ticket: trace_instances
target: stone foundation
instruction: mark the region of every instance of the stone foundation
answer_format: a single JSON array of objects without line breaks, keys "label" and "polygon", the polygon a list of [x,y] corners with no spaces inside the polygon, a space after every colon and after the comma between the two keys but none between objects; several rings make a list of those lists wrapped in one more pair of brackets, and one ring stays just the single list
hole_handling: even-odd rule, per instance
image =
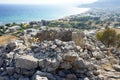
[{"label": "stone foundation", "polygon": [[84,34],[80,32],[75,32],[71,30],[58,30],[60,31],[54,30],[44,30],[40,32],[35,36],[35,38],[39,38],[39,41],[45,41],[43,40],[51,41],[55,41],[53,40],[58,39],[62,41],[74,41],[76,45],[78,45],[82,47],[83,46],[83,42]]}]

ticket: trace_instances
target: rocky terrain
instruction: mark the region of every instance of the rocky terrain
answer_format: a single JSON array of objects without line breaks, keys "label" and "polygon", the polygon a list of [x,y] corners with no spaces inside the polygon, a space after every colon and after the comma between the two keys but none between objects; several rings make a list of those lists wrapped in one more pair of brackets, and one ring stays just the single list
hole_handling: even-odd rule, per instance
[{"label": "rocky terrain", "polygon": [[[71,34],[66,33],[69,31],[63,29],[64,33],[60,34],[61,32],[56,31],[52,31],[52,35],[48,30],[44,36],[40,33],[33,37],[36,37],[40,40],[36,41],[30,42],[26,39],[20,39],[16,41],[11,41],[7,44],[3,45],[0,46],[0,80],[120,80],[120,51],[117,50],[113,48],[109,49],[104,46],[101,42],[96,40],[93,36],[89,35],[85,35],[84,33],[80,32],[74,32],[72,29],[70,32]],[[65,40],[69,38],[71,40]],[[46,31],[42,31],[43,33]],[[51,39],[51,35],[53,36]]]}]

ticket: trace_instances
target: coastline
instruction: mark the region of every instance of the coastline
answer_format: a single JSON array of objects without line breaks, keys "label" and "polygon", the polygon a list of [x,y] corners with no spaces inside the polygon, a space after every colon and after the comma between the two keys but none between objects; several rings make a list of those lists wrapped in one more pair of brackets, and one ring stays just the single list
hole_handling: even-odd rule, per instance
[{"label": "coastline", "polygon": [[20,5],[15,5],[15,8],[13,4],[12,6],[10,5],[0,5],[1,9],[0,7],[1,14],[0,12],[0,24],[13,23],[13,22],[17,23],[28,22],[34,21],[47,20],[55,20],[59,19],[73,15],[80,14],[85,12],[89,10],[89,8],[84,8],[74,7],[56,6],[41,6],[35,5],[37,6],[31,5],[33,6],[29,5],[22,5],[24,6]]}]

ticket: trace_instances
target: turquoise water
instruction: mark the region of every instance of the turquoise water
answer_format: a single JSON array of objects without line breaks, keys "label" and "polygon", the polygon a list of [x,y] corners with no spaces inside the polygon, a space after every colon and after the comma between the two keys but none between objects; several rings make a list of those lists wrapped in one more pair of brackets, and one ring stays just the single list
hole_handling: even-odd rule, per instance
[{"label": "turquoise water", "polygon": [[78,14],[87,10],[89,9],[72,8],[67,7],[55,6],[47,6],[31,5],[0,5],[0,23],[4,23],[17,22],[21,22],[34,21],[38,21],[42,19],[47,20],[51,20],[60,18],[71,15],[76,14]]}]

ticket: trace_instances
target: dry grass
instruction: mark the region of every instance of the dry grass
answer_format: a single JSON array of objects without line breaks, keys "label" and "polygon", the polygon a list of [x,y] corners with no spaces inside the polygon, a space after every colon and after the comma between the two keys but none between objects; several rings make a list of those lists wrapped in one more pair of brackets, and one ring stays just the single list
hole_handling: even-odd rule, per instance
[{"label": "dry grass", "polygon": [[[117,34],[120,34],[120,29],[118,28],[111,28],[116,31]],[[101,32],[105,30],[100,30],[96,32]]]},{"label": "dry grass", "polygon": [[120,34],[120,29],[116,28],[112,28],[118,33],[116,34]]},{"label": "dry grass", "polygon": [[5,36],[0,36],[0,45],[7,44],[9,40],[15,40],[19,39],[15,36],[9,35],[3,35]]}]

